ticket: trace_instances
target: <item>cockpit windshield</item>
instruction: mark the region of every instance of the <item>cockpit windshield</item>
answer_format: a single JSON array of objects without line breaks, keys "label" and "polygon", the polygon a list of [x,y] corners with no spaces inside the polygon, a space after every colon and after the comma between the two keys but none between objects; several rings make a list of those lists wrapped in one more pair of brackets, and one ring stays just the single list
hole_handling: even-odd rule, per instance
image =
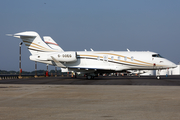
[{"label": "cockpit windshield", "polygon": [[160,55],[160,54],[153,54],[152,57],[164,58]]}]

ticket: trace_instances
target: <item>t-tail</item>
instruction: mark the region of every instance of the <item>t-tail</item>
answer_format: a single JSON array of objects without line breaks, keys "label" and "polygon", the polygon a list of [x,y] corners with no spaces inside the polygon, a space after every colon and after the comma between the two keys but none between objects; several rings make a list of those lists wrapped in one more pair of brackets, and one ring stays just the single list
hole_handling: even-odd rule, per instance
[{"label": "t-tail", "polygon": [[40,53],[51,52],[55,52],[58,50],[55,50],[50,47],[40,38],[39,34],[33,31],[25,31],[27,32],[23,32],[14,34],[14,38],[15,37],[22,39],[22,40],[29,50],[32,55],[36,55]]}]

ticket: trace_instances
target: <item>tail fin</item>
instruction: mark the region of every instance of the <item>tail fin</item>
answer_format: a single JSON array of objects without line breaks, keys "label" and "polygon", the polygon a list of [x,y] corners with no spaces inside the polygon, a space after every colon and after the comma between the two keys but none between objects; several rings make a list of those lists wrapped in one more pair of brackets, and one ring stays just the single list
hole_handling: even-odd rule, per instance
[{"label": "tail fin", "polygon": [[25,44],[29,50],[32,55],[33,55],[46,52],[53,52],[56,50],[52,50],[40,37],[39,34],[33,31],[25,31],[27,32],[23,32],[14,34],[14,37],[21,38],[22,40]]},{"label": "tail fin", "polygon": [[53,39],[49,36],[45,36],[43,37],[45,42],[45,43],[49,45],[52,49],[58,50],[62,52],[64,52],[64,51]]}]

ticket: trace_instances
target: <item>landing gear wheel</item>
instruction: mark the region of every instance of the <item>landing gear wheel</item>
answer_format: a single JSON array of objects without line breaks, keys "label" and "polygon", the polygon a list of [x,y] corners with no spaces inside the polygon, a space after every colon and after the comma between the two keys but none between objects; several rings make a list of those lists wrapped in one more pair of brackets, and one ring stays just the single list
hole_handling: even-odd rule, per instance
[{"label": "landing gear wheel", "polygon": [[87,77],[85,77],[89,80],[93,78],[92,77],[91,75],[87,75]]},{"label": "landing gear wheel", "polygon": [[160,78],[160,76],[155,77],[159,80]]}]

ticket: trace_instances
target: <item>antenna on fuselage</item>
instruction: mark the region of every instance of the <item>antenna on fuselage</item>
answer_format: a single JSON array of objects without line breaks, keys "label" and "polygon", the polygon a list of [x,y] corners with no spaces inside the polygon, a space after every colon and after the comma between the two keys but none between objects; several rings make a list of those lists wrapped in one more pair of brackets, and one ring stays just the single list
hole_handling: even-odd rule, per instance
[{"label": "antenna on fuselage", "polygon": [[90,49],[91,51],[95,51],[91,48]]},{"label": "antenna on fuselage", "polygon": [[127,51],[130,52],[130,51],[127,47]]}]

